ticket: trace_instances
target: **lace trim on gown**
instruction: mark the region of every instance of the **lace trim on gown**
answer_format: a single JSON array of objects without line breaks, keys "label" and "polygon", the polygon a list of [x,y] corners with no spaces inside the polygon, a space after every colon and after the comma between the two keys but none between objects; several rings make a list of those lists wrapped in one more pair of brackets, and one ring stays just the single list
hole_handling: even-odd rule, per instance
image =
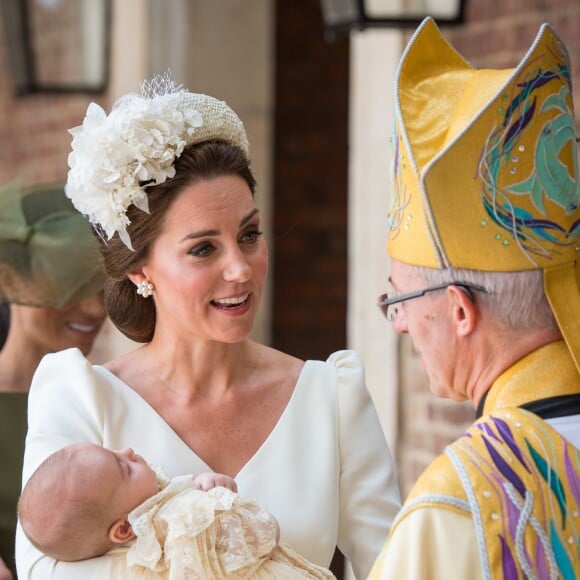
[{"label": "lace trim on gown", "polygon": [[240,579],[251,578],[274,579],[307,578],[322,579],[335,577],[328,571],[311,564],[287,546],[277,544],[278,525],[274,517],[257,503],[220,486],[207,492],[196,489],[191,476],[181,476],[173,479],[157,494],[146,501],[129,515],[129,520],[137,537],[127,552],[128,578],[185,579],[225,578]]}]

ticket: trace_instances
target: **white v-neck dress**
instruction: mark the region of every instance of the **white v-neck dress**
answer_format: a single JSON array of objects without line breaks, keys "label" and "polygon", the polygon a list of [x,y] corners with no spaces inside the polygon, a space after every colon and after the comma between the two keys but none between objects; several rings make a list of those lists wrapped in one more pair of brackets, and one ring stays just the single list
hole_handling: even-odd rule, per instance
[{"label": "white v-neck dress", "polygon": [[[393,463],[375,410],[365,385],[362,363],[353,351],[338,351],[326,361],[306,361],[290,400],[276,425],[264,443],[236,476],[239,494],[255,499],[279,520],[282,540],[314,564],[329,567],[336,545],[350,559],[357,578],[365,578],[381,549],[400,504]],[[29,396],[28,425],[23,473],[23,485],[42,461],[55,451],[73,442],[88,441],[113,449],[131,447],[148,461],[161,467],[169,477],[190,473],[196,474],[210,469],[177,435],[159,414],[137,393],[102,366],[92,365],[77,348],[45,356],[35,374]],[[120,547],[99,558],[73,563],[57,562],[43,555],[31,545],[19,527],[17,532],[16,561],[20,580],[74,580],[123,578],[126,548]]]}]

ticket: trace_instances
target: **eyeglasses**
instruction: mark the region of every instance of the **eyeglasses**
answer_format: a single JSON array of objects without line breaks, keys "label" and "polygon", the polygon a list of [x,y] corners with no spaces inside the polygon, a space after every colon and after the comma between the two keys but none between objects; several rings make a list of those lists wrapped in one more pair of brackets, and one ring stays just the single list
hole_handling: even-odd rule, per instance
[{"label": "eyeglasses", "polygon": [[457,286],[466,293],[472,302],[475,300],[472,290],[486,293],[490,293],[487,289],[483,287],[463,282],[449,282],[416,291],[391,297],[386,293],[380,296],[377,303],[383,314],[388,320],[393,320],[397,313],[397,308],[389,309],[390,306],[416,298],[421,297],[430,292],[444,289],[451,286]]}]

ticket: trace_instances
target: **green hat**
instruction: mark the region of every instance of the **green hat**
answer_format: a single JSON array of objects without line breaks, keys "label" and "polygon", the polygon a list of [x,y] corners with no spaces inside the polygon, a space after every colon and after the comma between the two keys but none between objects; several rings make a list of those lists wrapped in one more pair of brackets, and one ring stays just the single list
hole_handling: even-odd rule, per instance
[{"label": "green hat", "polygon": [[102,290],[104,277],[99,267],[98,245],[85,218],[77,211],[64,193],[64,184],[55,184],[24,188],[16,181],[0,190],[0,301],[40,307],[59,307],[81,300]]}]

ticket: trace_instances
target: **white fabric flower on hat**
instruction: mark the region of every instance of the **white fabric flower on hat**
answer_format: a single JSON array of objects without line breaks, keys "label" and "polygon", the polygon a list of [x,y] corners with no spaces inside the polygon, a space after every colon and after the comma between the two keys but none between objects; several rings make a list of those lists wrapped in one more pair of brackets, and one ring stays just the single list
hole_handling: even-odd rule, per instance
[{"label": "white fabric flower on hat", "polygon": [[146,186],[163,183],[175,175],[174,162],[182,153],[186,145],[211,139],[223,139],[239,147],[247,154],[248,144],[243,124],[226,103],[205,95],[191,93],[176,85],[166,76],[144,85],[144,95],[129,94],[119,99],[108,116],[97,103],[90,103],[82,125],[69,130],[72,136],[72,151],[68,157],[69,170],[65,192],[79,211],[85,215],[101,234],[109,240],[116,232],[128,248],[133,248],[126,228],[131,224],[126,213],[131,204],[148,213]]}]

